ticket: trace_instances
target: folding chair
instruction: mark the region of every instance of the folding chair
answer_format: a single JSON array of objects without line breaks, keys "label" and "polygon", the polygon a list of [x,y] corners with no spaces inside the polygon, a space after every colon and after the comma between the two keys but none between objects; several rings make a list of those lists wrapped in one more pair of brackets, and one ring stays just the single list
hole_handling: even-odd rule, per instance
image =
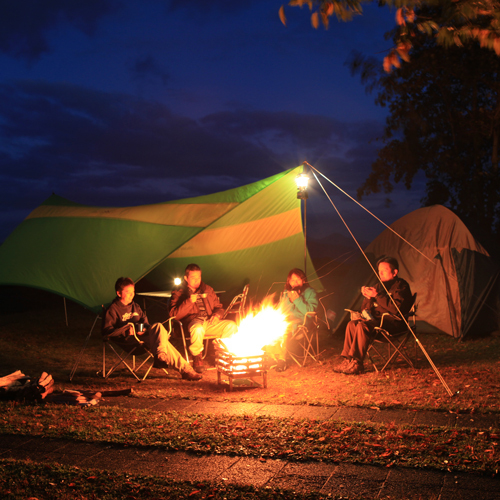
[{"label": "folding chair", "polygon": [[[407,342],[413,337],[412,331],[404,323],[404,329],[396,333],[389,333],[383,326],[385,318],[391,314],[385,312],[381,318],[380,325],[374,329],[376,334],[368,348],[367,355],[376,372],[381,372],[396,361],[399,356],[402,359],[412,368],[414,368],[414,364],[412,360],[405,351]],[[406,317],[406,321],[411,322],[411,327],[414,333],[416,329],[417,293],[412,296],[412,305],[410,311]],[[372,355],[372,351],[376,353],[381,360],[381,367],[379,368],[373,359]],[[384,346],[387,346],[387,351],[384,355],[383,350]]]},{"label": "folding chair", "polygon": [[244,287],[242,292],[234,297],[228,307],[225,311],[222,319],[226,319],[229,314],[233,314],[238,315],[238,320],[241,320],[245,315],[245,306],[249,288],[249,284],[244,286]]},{"label": "folding chair", "polygon": [[175,317],[171,317],[162,324],[169,323],[169,327],[168,330],[171,334],[174,339],[180,339],[182,340],[185,356],[186,361],[189,362],[189,353],[188,349],[187,342],[190,338],[190,336],[185,334],[183,325],[181,321],[176,319]]},{"label": "folding chair", "polygon": [[[190,334],[185,332],[184,326],[181,321],[174,318],[170,318],[167,321],[171,322],[172,326],[173,337],[182,340],[184,350],[184,354],[185,360],[189,362],[189,356],[188,343],[190,340]],[[207,355],[208,351],[209,341],[217,339],[218,337],[207,335],[205,333],[204,340],[204,348],[202,358],[205,359]]]},{"label": "folding chair", "polygon": [[[288,353],[293,360],[301,367],[305,366],[308,357],[319,364],[318,355],[319,357],[319,342],[318,333],[319,327],[318,316],[316,312],[307,312],[304,317],[303,323],[299,325],[295,332],[290,336],[290,340],[295,341],[297,345],[297,347],[303,351],[303,356],[299,356],[288,349]],[[302,358],[302,362],[300,362],[300,358]]]},{"label": "folding chair", "polygon": [[[103,336],[102,376],[106,379],[122,364],[135,378],[139,382],[143,381],[146,379],[154,365],[154,356],[144,342],[134,332],[133,339],[127,342],[114,339],[110,337]],[[115,354],[118,359],[107,372],[106,369],[106,349],[109,348]],[[104,319],[106,310],[103,305],[102,320],[102,325],[104,325]],[[144,366],[145,373],[142,375],[138,374]],[[164,368],[161,369],[168,375],[168,371]],[[137,360],[139,357],[143,357],[142,361]]]}]

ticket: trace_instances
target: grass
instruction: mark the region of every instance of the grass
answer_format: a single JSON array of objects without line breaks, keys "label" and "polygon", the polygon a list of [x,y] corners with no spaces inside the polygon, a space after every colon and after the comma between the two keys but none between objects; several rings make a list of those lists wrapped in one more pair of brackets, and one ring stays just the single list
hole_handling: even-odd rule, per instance
[{"label": "grass", "polygon": [[153,447],[168,451],[182,450],[195,453],[235,455],[269,459],[276,458],[299,461],[348,462],[386,466],[424,467],[439,470],[484,472],[497,475],[500,462],[498,449],[500,434],[495,431],[471,429],[448,429],[420,426],[366,423],[348,423],[340,421],[316,421],[307,419],[277,418],[261,416],[235,416],[152,411],[94,407],[85,409],[60,405],[48,405],[44,407],[31,407],[12,403],[3,405],[0,421],[0,432],[6,434],[19,434],[139,447]]},{"label": "grass", "polygon": [[[332,368],[342,347],[342,338],[323,331],[321,364],[310,363],[305,367],[292,366],[284,373],[269,372],[268,388],[238,388],[229,393],[227,386],[217,384],[215,370],[207,371],[200,383],[183,382],[175,371],[166,376],[160,370],[153,370],[146,381],[139,384],[125,371],[118,372],[105,382],[99,375],[102,347],[98,330],[92,335],[73,382],[67,379],[96,315],[68,302],[69,327],[65,325],[62,299],[39,292],[31,295],[13,287],[0,302],[0,365],[4,376],[18,369],[35,378],[44,370],[54,377],[56,391],[74,389],[92,392],[130,388],[137,397],[324,406],[348,406],[378,408],[397,408],[446,412],[499,414],[500,408],[499,357],[500,335],[458,342],[447,335],[419,334],[419,338],[454,395],[450,397],[434,371],[420,352],[416,370],[402,365],[379,375],[369,367],[364,375],[352,377],[334,373]],[[5,402],[1,404],[0,434],[16,433],[65,438],[95,442],[111,442],[126,446],[151,446],[169,450],[178,449],[200,453],[219,453],[292,460],[350,461],[388,466],[401,466],[456,471],[478,471],[497,475],[499,460],[497,429],[460,429],[339,422],[326,422],[251,416],[237,417],[96,407],[84,409],[59,405],[30,406]],[[281,498],[263,490],[255,492],[225,486],[220,492],[216,486],[208,484],[196,494],[196,484],[169,484],[154,480],[154,484],[168,492],[162,498],[220,498],[263,498]],[[49,483],[78,484],[90,475],[100,478],[104,473],[78,471],[50,465],[48,470],[43,469]],[[28,477],[35,464],[3,462],[0,466],[5,472],[0,492],[13,491],[5,498],[28,498],[16,494],[11,479],[23,469]],[[75,488],[61,488],[61,496],[51,496],[31,485],[33,498],[94,498],[82,487],[80,496],[74,494]],[[96,498],[116,498],[123,496],[122,479],[109,479],[109,488]],[[152,480],[135,477],[130,480],[141,490],[148,487]],[[164,319],[159,309],[148,313],[152,320]],[[321,498],[312,494],[308,496],[286,496],[282,498]],[[151,486],[151,497],[157,497],[156,486]],[[133,429],[141,429],[140,440]]]}]

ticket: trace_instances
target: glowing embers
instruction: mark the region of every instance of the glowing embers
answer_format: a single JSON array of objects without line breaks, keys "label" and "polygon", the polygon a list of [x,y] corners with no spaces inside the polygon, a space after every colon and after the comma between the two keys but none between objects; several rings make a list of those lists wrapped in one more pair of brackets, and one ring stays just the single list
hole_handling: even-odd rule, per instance
[{"label": "glowing embers", "polygon": [[233,390],[234,379],[247,379],[243,385],[250,386],[260,386],[261,384],[254,377],[262,377],[262,386],[267,389],[267,356],[262,350],[260,355],[252,356],[238,357],[226,350],[221,340],[218,339],[214,341],[215,353],[215,362],[217,370],[218,384],[223,384],[223,376],[227,377],[229,385],[229,390]]},{"label": "glowing embers", "polygon": [[223,340],[219,339],[214,341],[215,353],[215,360],[218,373],[218,383],[222,384],[222,375],[228,377],[230,390],[232,390],[234,379],[249,379],[248,386],[260,385],[253,377],[262,376],[262,386],[267,389],[267,356],[263,350],[264,346],[279,342],[286,332],[288,325],[285,314],[278,308],[271,305],[271,298],[261,308],[257,313],[251,312],[241,321],[237,333],[231,337]]}]

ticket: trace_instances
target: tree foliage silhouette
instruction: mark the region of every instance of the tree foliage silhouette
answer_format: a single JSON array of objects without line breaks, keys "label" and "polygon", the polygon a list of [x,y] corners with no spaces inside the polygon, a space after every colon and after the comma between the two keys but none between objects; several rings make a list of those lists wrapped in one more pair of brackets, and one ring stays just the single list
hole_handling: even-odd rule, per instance
[{"label": "tree foliage silhouette", "polygon": [[466,49],[456,47],[444,48],[431,39],[420,37],[414,41],[411,64],[403,65],[389,73],[383,71],[378,60],[366,58],[358,54],[353,56],[349,64],[353,73],[359,74],[368,92],[377,91],[376,103],[388,108],[389,112],[382,140],[384,144],[372,166],[371,174],[357,192],[359,197],[382,191],[390,194],[395,183],[402,182],[409,189],[420,177],[416,175],[423,172],[425,181],[425,196],[422,201],[424,205],[442,204],[452,209],[485,241],[486,236],[500,236],[500,179],[499,175],[500,95],[500,59],[492,52],[480,47],[477,42],[471,42]]}]

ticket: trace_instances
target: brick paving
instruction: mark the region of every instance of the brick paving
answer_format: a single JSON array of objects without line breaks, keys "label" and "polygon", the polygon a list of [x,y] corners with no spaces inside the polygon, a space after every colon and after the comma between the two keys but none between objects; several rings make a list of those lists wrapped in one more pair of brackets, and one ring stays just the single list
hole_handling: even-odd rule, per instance
[{"label": "brick paving", "polygon": [[[298,462],[279,459],[260,459],[245,457],[199,454],[84,443],[69,440],[19,436],[0,435],[0,458],[27,459],[37,462],[54,462],[68,465],[135,474],[146,474],[178,480],[206,480],[252,485],[256,487],[279,487],[303,492],[315,491],[347,498],[384,498],[450,500],[500,500],[500,479],[477,474],[453,473],[397,467],[392,468],[344,463]],[[499,428],[499,416],[461,415],[440,412],[399,410],[374,410],[362,408],[326,407],[199,401],[150,399],[131,397],[114,397],[103,400],[100,405],[139,409],[149,408],[155,411],[169,411],[239,415],[243,414],[328,420],[361,421],[435,426],[440,425],[481,428]]]}]

